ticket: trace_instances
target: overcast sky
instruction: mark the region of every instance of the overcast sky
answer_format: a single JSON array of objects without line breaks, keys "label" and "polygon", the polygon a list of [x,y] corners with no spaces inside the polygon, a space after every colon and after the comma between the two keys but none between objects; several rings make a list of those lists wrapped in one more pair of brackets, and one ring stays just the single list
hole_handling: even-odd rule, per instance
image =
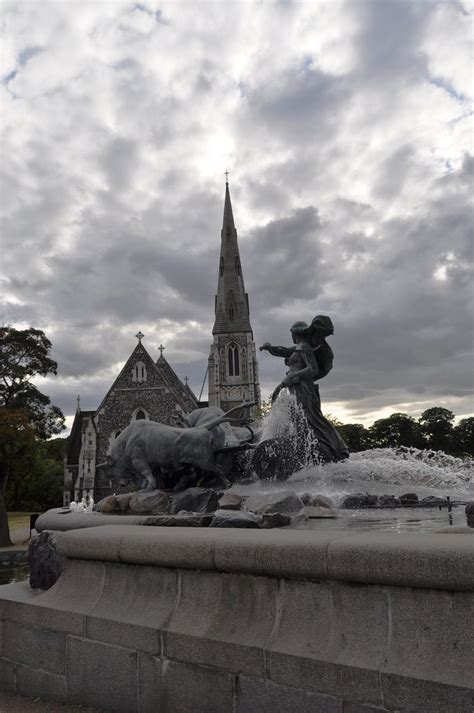
[{"label": "overcast sky", "polygon": [[[161,342],[171,366],[199,393],[207,364],[213,319],[226,169],[230,170],[230,189],[256,343],[289,344],[290,323],[324,313],[335,323],[333,372],[320,383],[324,410],[348,422],[370,422],[398,410],[417,416],[426,408],[441,404],[461,416],[472,414],[473,236],[472,45],[473,4],[464,1],[364,0],[313,2],[123,2],[13,1],[1,5],[1,107],[2,321],[18,327],[42,328],[52,341],[60,375],[41,386],[69,417],[80,392],[82,408],[96,408],[135,345],[138,329],[146,334],[144,344],[154,357]],[[261,352],[259,362],[263,396],[283,378],[284,362]]]}]

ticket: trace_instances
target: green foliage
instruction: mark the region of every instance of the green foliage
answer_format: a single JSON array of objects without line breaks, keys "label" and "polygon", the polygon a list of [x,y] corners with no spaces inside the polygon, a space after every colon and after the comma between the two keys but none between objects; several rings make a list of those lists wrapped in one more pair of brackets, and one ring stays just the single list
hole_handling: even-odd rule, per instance
[{"label": "green foliage", "polygon": [[44,376],[57,373],[57,364],[50,356],[51,344],[42,331],[31,328],[24,330],[17,330],[9,326],[0,328],[0,372],[1,376],[0,385],[0,406],[12,409],[22,410],[27,413],[31,424],[41,438],[47,438],[59,433],[64,429],[64,417],[59,408],[51,404],[50,398],[44,394],[31,382],[35,376]]},{"label": "green foliage", "polygon": [[474,457],[474,417],[467,417],[469,418],[462,419],[453,430],[453,435],[452,439],[454,448],[457,455]]},{"label": "green foliage", "polygon": [[371,447],[372,444],[369,430],[365,428],[362,424],[355,423],[353,424],[343,424],[337,425],[337,428],[348,447],[350,452],[356,452],[365,450]]},{"label": "green foliage", "polygon": [[18,509],[37,509],[59,504],[61,500],[62,460],[59,446],[46,443],[46,439],[64,430],[64,417],[60,409],[52,404],[49,397],[41,392],[31,381],[36,377],[57,373],[57,364],[50,356],[51,344],[43,332],[33,328],[21,330],[6,326],[0,327],[0,547],[10,543],[6,505]]},{"label": "green foliage", "polygon": [[421,425],[412,418],[406,414],[400,413],[395,413],[387,418],[377,420],[369,429],[371,439],[373,446],[382,448],[387,447],[396,447],[402,445],[410,447],[422,448],[426,447],[426,443]]},{"label": "green foliage", "polygon": [[449,410],[442,407],[433,407],[424,411],[421,415],[419,420],[429,448],[436,450],[442,450],[450,453],[453,449],[453,422],[455,417],[454,413]]}]

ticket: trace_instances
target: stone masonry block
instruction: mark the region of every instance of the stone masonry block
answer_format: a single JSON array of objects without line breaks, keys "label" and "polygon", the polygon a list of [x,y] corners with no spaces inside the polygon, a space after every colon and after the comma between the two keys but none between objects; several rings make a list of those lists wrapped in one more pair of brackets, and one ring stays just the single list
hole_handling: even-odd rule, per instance
[{"label": "stone masonry block", "polygon": [[161,705],[156,710],[165,713],[233,713],[233,705],[235,676],[210,668],[179,663],[163,659],[162,666],[162,680]]},{"label": "stone masonry block", "polygon": [[64,675],[58,675],[49,673],[19,664],[16,664],[16,681],[15,692],[24,696],[35,697],[62,702],[66,701],[66,680]]},{"label": "stone masonry block", "polygon": [[14,689],[14,668],[15,664],[11,661],[7,660],[3,658],[0,658],[0,690],[12,692]]},{"label": "stone masonry block", "polygon": [[294,580],[281,582],[279,604],[280,618],[279,625],[267,647],[271,651],[323,660],[364,669],[378,670],[384,661],[387,646],[388,626],[388,598],[382,587],[372,586],[369,591],[364,586],[335,582],[307,582]]},{"label": "stone masonry block", "polygon": [[258,679],[243,676],[239,676],[237,684],[237,702],[236,713],[296,713],[343,713],[342,700],[331,696],[326,696],[277,685]]},{"label": "stone masonry block", "polygon": [[[474,709],[474,688],[462,688],[429,681],[420,680],[382,673],[381,682],[385,707],[390,711],[394,710],[400,713],[471,713]],[[442,652],[439,653],[442,658]]]},{"label": "stone masonry block", "polygon": [[161,640],[160,631],[157,629],[104,618],[94,617],[87,617],[85,636],[90,639],[118,646],[125,644],[129,648],[138,651],[142,651],[151,654],[160,655],[161,651]]},{"label": "stone masonry block", "polygon": [[[164,567],[211,570],[215,569],[213,554],[213,539],[209,535],[209,528],[186,528],[164,527],[130,527],[131,537],[121,538],[119,550],[120,561],[132,564],[152,565]],[[98,528],[94,528],[97,533]]]},{"label": "stone masonry block", "polygon": [[67,700],[69,704],[84,705],[112,710],[116,713],[138,713],[138,670],[137,653],[130,649],[100,643],[86,639],[69,636],[67,642],[67,659],[66,666],[67,688]]},{"label": "stone masonry block", "polygon": [[267,677],[271,682],[312,692],[370,704],[378,705],[382,704],[378,671],[341,665],[326,661],[268,651],[266,657]]},{"label": "stone masonry block", "polygon": [[64,674],[65,648],[65,634],[11,622],[5,621],[3,627],[3,655],[12,660],[39,669],[53,673]]},{"label": "stone masonry block", "polygon": [[161,645],[160,629],[169,618],[176,604],[178,585],[178,576],[175,570],[160,569],[153,567],[107,563],[105,580],[101,595],[86,622],[86,637],[121,646],[125,640],[128,647],[154,654],[159,654]]},{"label": "stone masonry block", "polygon": [[277,581],[273,579],[233,574],[181,571],[181,594],[179,604],[164,632],[164,655],[171,659],[221,668],[234,673],[245,672],[264,677],[263,649],[272,632],[276,616]]},{"label": "stone masonry block", "polygon": [[328,544],[339,534],[329,531],[319,532],[300,530],[273,530],[243,530],[226,532],[219,531],[214,547],[214,560],[216,569],[229,572],[238,572],[280,577],[318,579],[326,577],[326,555]]},{"label": "stone masonry block", "polygon": [[162,696],[161,658],[155,657],[148,654],[140,652],[138,657],[139,665],[139,709],[140,713],[156,713],[161,710],[164,713],[164,709],[160,708]]},{"label": "stone masonry block", "polygon": [[388,532],[360,532],[344,537],[336,538],[330,542],[327,554],[327,570],[329,577],[337,580],[462,591],[472,591],[474,587],[474,550],[471,539],[461,534],[446,535],[433,533],[403,533],[396,536]]},{"label": "stone masonry block", "polygon": [[4,619],[13,622],[45,628],[54,631],[82,635],[84,630],[84,616],[79,613],[58,609],[51,606],[43,606],[38,602],[33,601],[29,602],[7,601],[4,602]]},{"label": "stone masonry block", "polygon": [[91,610],[97,601],[104,586],[105,566],[104,562],[70,559],[66,559],[61,577],[52,588],[38,596],[37,603],[57,610],[85,614]]},{"label": "stone masonry block", "polygon": [[437,590],[423,590],[412,588],[390,587],[388,591],[392,625],[387,661],[382,670],[386,673],[434,681],[461,687],[468,687],[474,685],[474,594],[466,592],[453,592]]},{"label": "stone masonry block", "polygon": [[387,709],[384,707],[366,705],[353,702],[343,701],[343,708],[342,713],[387,713]]}]

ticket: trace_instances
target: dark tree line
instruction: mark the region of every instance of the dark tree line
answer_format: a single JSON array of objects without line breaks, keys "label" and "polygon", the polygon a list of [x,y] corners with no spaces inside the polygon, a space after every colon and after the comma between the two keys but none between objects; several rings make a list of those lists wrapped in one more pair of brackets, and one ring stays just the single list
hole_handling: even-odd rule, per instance
[{"label": "dark tree line", "polygon": [[461,420],[458,424],[454,426],[455,414],[444,407],[433,407],[424,411],[418,420],[403,413],[395,413],[386,418],[375,421],[368,429],[361,424],[345,424],[337,423],[337,427],[352,452],[362,451],[371,448],[379,448],[403,446],[425,449],[440,450],[459,457],[474,456],[474,418],[470,417]]}]

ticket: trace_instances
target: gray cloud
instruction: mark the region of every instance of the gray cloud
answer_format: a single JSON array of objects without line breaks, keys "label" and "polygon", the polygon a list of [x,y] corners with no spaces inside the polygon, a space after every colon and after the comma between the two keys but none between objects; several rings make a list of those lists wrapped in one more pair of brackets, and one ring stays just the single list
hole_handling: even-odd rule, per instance
[{"label": "gray cloud", "polygon": [[[150,2],[89,6],[47,3],[48,12],[5,5],[5,82],[2,147],[2,321],[43,328],[52,339],[60,373],[46,384],[53,399],[70,415],[79,390],[84,408],[96,407],[135,344],[134,334],[141,328],[151,354],[162,341],[171,364],[199,392],[206,367],[212,327],[223,204],[223,170],[231,169],[231,192],[256,342],[289,343],[289,325],[296,319],[310,320],[317,313],[330,313],[337,329],[331,341],[336,355],[334,371],[320,384],[326,410],[370,420],[391,407],[414,413],[439,402],[460,414],[472,412],[469,329],[472,325],[472,196],[474,160],[470,154],[463,49],[468,43],[471,16],[460,6],[398,1],[270,6],[215,6],[213,19],[201,17],[198,7],[164,8]],[[260,379],[267,393],[284,374],[283,361],[260,354]],[[449,67],[443,53],[452,46]]]}]

